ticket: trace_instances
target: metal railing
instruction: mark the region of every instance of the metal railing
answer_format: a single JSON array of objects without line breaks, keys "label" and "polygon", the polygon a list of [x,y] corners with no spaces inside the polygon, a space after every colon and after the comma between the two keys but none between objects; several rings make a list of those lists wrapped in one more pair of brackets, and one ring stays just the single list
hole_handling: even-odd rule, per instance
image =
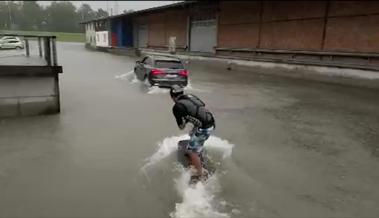
[{"label": "metal railing", "polygon": [[38,43],[38,47],[39,57],[43,58],[46,62],[47,67],[48,66],[58,66],[57,58],[56,41],[56,36],[50,35],[41,35],[35,34],[37,35],[23,34],[1,34],[0,32],[0,37],[6,36],[10,36],[21,37],[24,39],[25,51],[25,53],[26,57],[30,57],[30,40],[36,39]]}]

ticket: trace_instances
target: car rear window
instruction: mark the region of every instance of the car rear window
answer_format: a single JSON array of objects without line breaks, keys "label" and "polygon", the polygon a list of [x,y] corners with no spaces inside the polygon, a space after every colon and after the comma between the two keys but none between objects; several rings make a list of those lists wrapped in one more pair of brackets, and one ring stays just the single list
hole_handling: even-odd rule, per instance
[{"label": "car rear window", "polygon": [[183,69],[183,64],[182,66],[181,62],[177,61],[169,61],[158,60],[154,62],[156,63],[155,64],[157,68],[164,68],[179,69]]}]

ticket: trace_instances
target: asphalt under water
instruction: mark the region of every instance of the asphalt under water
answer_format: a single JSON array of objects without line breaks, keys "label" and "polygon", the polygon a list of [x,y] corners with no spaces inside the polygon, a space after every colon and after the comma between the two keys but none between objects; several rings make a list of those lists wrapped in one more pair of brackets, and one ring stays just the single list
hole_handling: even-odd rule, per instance
[{"label": "asphalt under water", "polygon": [[[185,131],[178,130],[171,112],[172,102],[165,90],[147,88],[145,84],[135,81],[129,72],[133,70],[135,58],[85,50],[82,44],[70,43],[58,43],[58,59],[64,70],[60,77],[62,113],[58,115],[27,117],[0,120],[0,217],[179,217],[184,216],[261,217],[376,217],[379,213],[379,188],[379,93],[370,90],[267,76],[254,72],[227,71],[224,64],[190,62],[191,86],[187,91],[200,96],[215,114],[217,125],[215,136],[209,143],[224,153],[234,144],[231,155],[225,158],[218,158],[221,164],[219,172],[213,181],[195,190],[183,186],[184,173],[177,168],[173,155],[176,137],[184,137]],[[160,150],[164,154],[147,170],[141,170]],[[197,200],[209,206],[205,208],[192,203]],[[215,157],[221,153],[214,152]]]}]

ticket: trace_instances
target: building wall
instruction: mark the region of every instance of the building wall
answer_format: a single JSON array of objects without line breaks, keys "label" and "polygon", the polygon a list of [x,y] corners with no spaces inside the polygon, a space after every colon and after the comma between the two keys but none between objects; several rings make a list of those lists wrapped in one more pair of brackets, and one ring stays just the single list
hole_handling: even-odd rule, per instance
[{"label": "building wall", "polygon": [[123,17],[119,18],[110,20],[111,26],[111,34],[110,42],[112,47],[133,47],[133,35],[131,18]]},{"label": "building wall", "polygon": [[326,1],[243,1],[235,2],[230,0],[225,2],[220,2],[218,47],[235,48],[254,48],[277,49],[312,50],[320,48],[323,31],[324,15],[324,10],[326,5]]},{"label": "building wall", "polygon": [[321,44],[323,32],[324,16],[326,4],[326,1],[280,1],[276,2],[268,1],[264,1],[263,4],[261,38],[259,48],[272,49],[310,50],[316,50],[321,48]]},{"label": "building wall", "polygon": [[326,33],[324,49],[327,50],[331,50],[355,52],[379,52],[379,1],[331,1],[328,14],[328,18],[326,28]]},{"label": "building wall", "polygon": [[156,13],[148,15],[148,46],[151,47],[155,47],[155,46],[159,47],[166,46],[166,33],[165,14],[166,13],[162,12],[160,13]]},{"label": "building wall", "polygon": [[250,1],[221,1],[219,8],[218,48],[250,48],[273,49],[296,50],[325,51],[364,52],[379,52],[379,1]]},{"label": "building wall", "polygon": [[119,41],[117,31],[117,29],[119,21],[118,19],[114,19],[110,21],[111,25],[111,32],[110,45],[113,47],[117,47],[118,41]]},{"label": "building wall", "polygon": [[132,19],[130,18],[123,18],[122,21],[123,28],[122,29],[123,33],[122,31],[123,38],[121,46],[122,45],[124,47],[133,47],[133,42],[134,38],[133,33],[133,26]]},{"label": "building wall", "polygon": [[103,20],[94,21],[94,25],[95,29],[96,32],[100,31],[104,31],[108,30],[109,26],[108,21],[107,19],[103,19]]},{"label": "building wall", "polygon": [[269,49],[278,49],[301,50],[315,50],[320,49],[321,45],[322,34],[323,28],[322,29],[323,22],[320,18],[315,20],[297,20],[291,21],[275,22],[265,23],[262,25],[261,36],[261,42],[259,46],[260,48]]},{"label": "building wall", "polygon": [[176,10],[168,10],[157,13],[150,14],[147,16],[148,34],[148,47],[154,48],[155,47],[167,47],[169,43],[169,37],[176,37],[176,47],[185,47],[187,44],[187,11],[184,9],[178,9]]},{"label": "building wall", "polygon": [[96,34],[96,46],[101,47],[109,47],[109,38],[108,40],[109,32],[107,31],[98,31],[94,34]]},{"label": "building wall", "polygon": [[48,77],[14,76],[16,77],[1,77],[0,82],[0,117],[7,117],[27,115],[35,115],[55,112],[55,113],[59,111],[58,93],[56,91],[57,83],[53,76]]},{"label": "building wall", "polygon": [[[168,9],[151,11],[131,16],[133,20],[133,27],[130,32],[134,47],[161,49],[167,50],[170,37],[176,37],[176,47],[181,50],[190,47],[191,42],[190,25],[192,21],[208,19],[217,19],[217,38],[216,55],[228,55],[252,59],[269,60],[296,63],[319,63],[339,66],[343,64],[347,66],[356,65],[361,69],[369,66],[374,69],[379,64],[379,1],[334,1],[330,0],[312,1],[271,1],[257,0],[255,1],[234,1],[200,2]],[[99,22],[95,28],[104,29],[105,22]],[[147,36],[142,38],[138,35]]]},{"label": "building wall", "polygon": [[[379,1],[333,1],[329,0],[319,1],[268,1],[259,0],[255,1],[220,1],[218,5],[217,48],[253,48],[279,50],[333,51],[354,52],[379,52]],[[137,25],[146,23],[148,27],[148,48],[167,48],[170,37],[176,37],[176,46],[184,48],[188,45],[188,20],[196,18],[199,8],[207,6],[207,4],[197,3],[187,8],[180,7],[141,14],[134,18],[133,29],[129,29],[128,33],[133,40],[125,44],[137,46]],[[91,42],[91,37],[94,37],[95,32],[106,31],[106,20],[89,23],[96,25],[86,28],[87,43]],[[102,41],[96,43],[100,46],[104,46]],[[210,13],[201,15],[205,16]]]},{"label": "building wall", "polygon": [[185,47],[187,44],[187,19],[188,14],[186,10],[184,9],[180,9],[182,10],[173,10],[167,11],[165,15],[166,33],[166,44],[168,44],[168,41],[169,37],[176,37],[176,45],[181,47]]},{"label": "building wall", "polygon": [[143,43],[140,42],[141,38],[140,34],[139,36],[140,30],[140,26],[147,26],[148,23],[147,16],[136,16],[132,18],[133,38],[133,46],[136,48],[141,47],[139,46]]},{"label": "building wall", "polygon": [[96,36],[95,32],[94,23],[92,22],[85,24],[85,27],[86,43],[92,46],[92,47],[96,46]]},{"label": "building wall", "polygon": [[218,28],[218,47],[241,48],[256,48],[258,45],[259,26],[260,18],[260,12],[261,2],[257,1],[253,1],[247,4],[246,5],[246,1],[238,1],[234,2],[230,1],[226,1],[224,2],[220,2],[220,6]]}]

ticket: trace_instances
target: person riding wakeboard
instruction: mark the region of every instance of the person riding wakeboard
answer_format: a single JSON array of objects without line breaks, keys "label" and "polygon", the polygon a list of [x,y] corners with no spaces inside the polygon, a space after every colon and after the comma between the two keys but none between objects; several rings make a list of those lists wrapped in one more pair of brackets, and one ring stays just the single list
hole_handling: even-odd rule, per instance
[{"label": "person riding wakeboard", "polygon": [[191,163],[196,169],[196,174],[191,176],[191,181],[203,179],[207,174],[203,172],[200,155],[202,151],[204,143],[209,137],[215,128],[215,121],[212,113],[205,107],[205,103],[196,96],[191,94],[184,94],[183,88],[177,85],[173,85],[170,90],[170,95],[175,103],[172,109],[175,118],[178,126],[182,130],[184,129],[187,123],[193,123],[193,129],[189,132],[190,138],[189,142],[186,148],[186,152],[188,155]]}]

